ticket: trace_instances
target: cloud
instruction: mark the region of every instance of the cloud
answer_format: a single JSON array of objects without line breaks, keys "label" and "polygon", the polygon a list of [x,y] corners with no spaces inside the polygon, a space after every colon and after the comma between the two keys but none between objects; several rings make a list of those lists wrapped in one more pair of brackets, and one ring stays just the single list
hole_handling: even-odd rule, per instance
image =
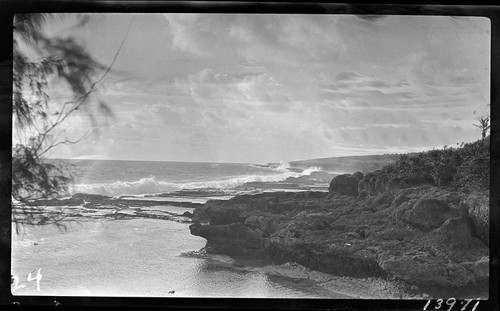
[{"label": "cloud", "polygon": [[420,51],[409,54],[406,58],[406,79],[414,86],[415,90],[424,95],[431,96],[440,96],[447,95],[462,89],[466,89],[470,92],[477,92],[481,90],[481,86],[486,84],[484,72],[479,72],[479,68],[472,64],[472,60],[468,59],[463,53],[457,53],[454,57],[444,53],[452,48],[457,49],[464,48],[456,42],[447,42],[452,46],[448,48],[441,47],[445,42],[435,47],[430,45],[431,48],[424,51]]},{"label": "cloud", "polygon": [[388,88],[392,87],[392,86],[383,81],[377,80],[373,80],[375,81],[370,81],[368,84],[368,86],[370,86],[374,88]]},{"label": "cloud", "polygon": [[245,111],[247,112],[260,107],[268,111],[283,112],[290,110],[291,101],[282,87],[273,77],[266,73],[258,74],[238,75],[214,72],[212,69],[206,68],[197,72],[190,74],[185,78],[179,78],[175,80],[175,87],[182,92],[184,96],[197,103],[197,109],[202,110],[210,110],[222,117],[230,118],[245,115]]},{"label": "cloud", "polygon": [[[165,14],[149,20],[146,15],[132,29],[128,43],[116,64],[121,69],[129,69],[127,77],[110,76],[101,86],[101,95],[111,104],[117,119],[102,138],[102,148],[90,147],[88,154],[105,154],[109,150],[115,155],[130,153],[131,157],[142,158],[144,151],[164,159],[242,161],[269,161],[293,158],[303,158],[411,149],[453,143],[454,138],[473,139],[477,134],[472,126],[471,112],[489,106],[489,28],[474,20],[459,20],[452,22],[446,17],[389,16],[371,22],[347,15]],[[101,40],[94,48],[104,59],[113,57],[118,41]],[[107,39],[121,35],[127,16],[114,24],[114,32],[103,31]]]},{"label": "cloud", "polygon": [[267,104],[264,106],[266,110],[274,112],[278,112],[283,113],[288,112],[290,111],[290,107],[288,105],[276,103],[269,103],[271,104]]},{"label": "cloud", "polygon": [[169,24],[169,29],[173,36],[173,46],[185,52],[189,52],[198,56],[205,56],[207,51],[205,48],[213,43],[218,39],[213,33],[215,24],[211,25],[211,27],[206,27],[206,18],[200,15],[192,14],[165,14],[164,16]]},{"label": "cloud", "polygon": [[211,112],[205,112],[205,114],[211,121],[211,122],[217,126],[220,126],[227,125],[227,121],[223,119]]},{"label": "cloud", "polygon": [[405,93],[407,94],[411,92],[412,86],[405,81],[399,81],[395,83],[382,80],[374,76],[367,76],[354,72],[340,72],[334,77],[338,82],[327,85],[322,85],[323,89],[332,93],[351,94],[355,92],[374,92],[386,94]]},{"label": "cloud", "polygon": [[183,14],[164,14],[164,18],[168,21],[170,31],[173,37],[173,47],[200,57],[209,59],[220,58],[229,60],[234,59],[236,54],[240,58],[239,62],[249,64],[260,62],[289,63],[323,61],[325,57],[336,58],[345,51],[345,45],[342,37],[336,30],[336,16],[320,15],[313,16],[303,15],[239,15],[235,14],[213,15]]},{"label": "cloud", "polygon": [[415,125],[414,124],[402,123],[383,123],[381,124],[371,124],[368,126],[373,127],[391,128],[404,128],[415,127]]},{"label": "cloud", "polygon": [[362,78],[362,76],[355,72],[343,72],[339,73],[335,76],[336,80],[341,81],[349,81],[356,80]]}]

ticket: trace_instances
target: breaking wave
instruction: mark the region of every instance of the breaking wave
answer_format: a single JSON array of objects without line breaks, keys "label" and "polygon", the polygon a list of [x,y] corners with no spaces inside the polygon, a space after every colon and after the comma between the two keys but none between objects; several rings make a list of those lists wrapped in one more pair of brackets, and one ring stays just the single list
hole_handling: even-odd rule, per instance
[{"label": "breaking wave", "polygon": [[148,194],[180,190],[180,188],[175,187],[175,184],[161,181],[157,181],[155,177],[147,177],[139,180],[130,182],[126,181],[119,181],[111,183],[76,184],[69,187],[70,194],[81,193],[106,195],[110,196],[129,195]]},{"label": "breaking wave", "polygon": [[208,188],[229,189],[251,182],[278,182],[286,180],[288,178],[295,178],[309,175],[316,171],[320,171],[320,167],[310,167],[300,172],[290,171],[286,169],[288,163],[284,162],[274,169],[279,173],[268,175],[246,175],[234,177],[222,180],[202,181],[197,182],[175,183],[159,180],[157,180],[155,176],[142,178],[136,181],[118,181],[110,183],[75,184],[69,187],[70,195],[77,193],[99,194],[110,196],[133,195],[165,193],[187,189],[204,189]]},{"label": "breaking wave", "polygon": [[281,161],[283,162],[280,162],[278,166],[275,169],[279,171],[287,171],[291,167],[289,163],[285,161]]}]

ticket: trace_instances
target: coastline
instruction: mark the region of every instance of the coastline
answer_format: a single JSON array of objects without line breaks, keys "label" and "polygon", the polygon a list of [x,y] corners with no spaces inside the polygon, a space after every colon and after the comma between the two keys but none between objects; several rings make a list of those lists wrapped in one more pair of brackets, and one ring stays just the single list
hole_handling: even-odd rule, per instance
[{"label": "coastline", "polygon": [[480,141],[455,149],[434,150],[410,156],[404,154],[394,163],[372,172],[334,175],[326,188],[324,182],[332,173],[325,172],[286,178],[282,182],[270,181],[249,182],[234,188],[209,188],[185,189],[168,193],[115,197],[93,194],[77,194],[65,199],[40,200],[24,206],[16,216],[38,217],[56,220],[86,220],[101,219],[128,220],[140,218],[152,218],[190,224],[190,235],[206,239],[204,250],[209,255],[225,254],[235,260],[234,268],[248,270],[253,266],[244,264],[253,260],[263,260],[274,268],[268,271],[274,278],[286,277],[309,281],[327,288],[333,288],[345,278],[351,283],[368,285],[364,295],[372,296],[382,292],[382,298],[421,298],[445,296],[461,298],[487,298],[489,275],[489,192],[484,171],[487,143]]},{"label": "coastline", "polygon": [[[207,239],[206,251],[216,254],[225,254],[237,258],[267,258],[277,264],[296,263],[309,269],[332,276],[362,279],[371,278],[385,280],[397,288],[402,297],[436,297],[446,292],[451,298],[455,293],[469,297],[487,298],[489,273],[489,247],[480,238],[470,213],[487,193],[474,194],[465,198],[453,190],[432,186],[425,182],[419,184],[403,183],[389,185],[390,191],[382,191],[367,196],[351,193],[352,189],[346,179],[357,178],[355,185],[365,177],[363,173],[340,175],[332,180],[330,193],[308,192],[299,193],[281,192],[252,195],[241,195],[227,201],[210,201],[194,210],[194,224],[190,225],[191,234]],[[372,184],[366,183],[366,188],[383,183],[380,178]]]},{"label": "coastline", "polygon": [[[188,224],[191,234],[207,240],[204,250],[210,255],[223,254],[235,259],[233,264],[219,263],[221,268],[240,269],[248,272],[258,268],[272,279],[300,287],[302,283],[316,288],[321,292],[329,292],[362,299],[422,299],[444,295],[465,298],[485,298],[488,294],[488,248],[475,237],[463,235],[457,237],[467,243],[452,246],[441,228],[445,222],[463,214],[463,201],[460,210],[456,194],[427,185],[399,189],[365,197],[348,195],[349,187],[344,185],[328,192],[302,191],[273,191],[254,194],[243,194],[220,200],[211,199],[204,203],[182,202],[178,200],[169,201],[173,196],[160,196],[161,200],[155,201],[154,197],[114,198],[98,195],[77,194],[68,199],[43,201],[45,214],[51,212],[63,215],[64,221],[86,222],[100,220],[158,219]],[[414,221],[420,219],[424,224],[430,220],[423,215],[417,215],[409,222],[407,211],[425,206],[421,202],[431,202],[433,207],[443,204],[448,207],[441,212],[442,223],[436,228],[424,228]],[[448,285],[464,277],[470,283],[457,286]],[[436,278],[427,283],[425,271],[430,269]],[[452,234],[469,230],[458,223]],[[263,259],[267,264],[257,268],[250,263]],[[438,265],[445,267],[444,275],[439,275]],[[351,175],[339,175],[335,183]],[[426,242],[412,245],[418,239]],[[454,255],[455,265],[449,259]]]},{"label": "coastline", "polygon": [[[68,256],[68,251],[73,252],[77,250],[61,249],[61,256],[57,255],[59,247],[53,239],[80,244],[80,238],[71,242],[67,236],[75,235],[74,231],[84,228],[97,226],[101,228],[105,223],[109,227],[113,223],[125,228],[130,221],[157,221],[176,222],[185,226],[183,230],[190,236],[188,227],[191,222],[193,207],[175,207],[178,202],[158,201],[136,198],[132,200],[114,198],[97,195],[88,195],[78,194],[68,199],[44,201],[45,206],[37,206],[47,215],[56,213],[62,216],[57,226],[47,225],[40,225],[30,226],[29,232],[34,230],[35,234],[27,240],[21,239],[16,242],[16,265],[21,265],[12,272],[26,271],[35,263],[44,267],[43,272],[45,279],[42,286],[46,291],[50,287],[54,288],[52,294],[66,295],[67,291],[54,280],[47,283],[49,278],[63,278],[57,276],[53,267],[54,263],[47,256],[38,257],[34,262],[30,254],[49,253],[53,256],[64,258]],[[198,250],[179,255],[185,257],[209,260],[213,269],[218,270],[230,270],[238,273],[264,275],[270,282],[278,284],[293,291],[304,293],[296,298],[329,298],[342,299],[369,298],[373,299],[400,298],[401,296],[397,283],[387,281],[377,278],[360,279],[345,277],[337,277],[313,270],[292,262],[276,264],[266,260],[259,260],[229,257],[221,257],[217,255],[204,252],[206,244],[202,251]],[[73,288],[71,294],[76,295],[87,293],[97,294],[90,289],[79,286]],[[125,240],[119,243],[125,245],[133,242],[124,236]],[[88,249],[80,255],[96,252]],[[265,194],[272,196],[281,192],[269,192]],[[177,290],[176,296],[182,296],[183,291]],[[85,199],[84,205],[79,205],[81,198]],[[121,294],[115,289],[111,288],[116,295]],[[73,267],[78,276],[78,268]],[[71,260],[67,262],[60,264],[68,265]],[[38,295],[37,291],[29,294]],[[52,249],[44,251],[48,246]],[[290,195],[294,192],[285,192]],[[104,285],[100,285],[104,291]],[[93,234],[98,231],[92,230]]]},{"label": "coastline", "polygon": [[[378,298],[397,297],[396,292],[390,292],[377,280],[358,280],[350,278],[336,278],[293,264],[274,265],[250,260],[243,261],[220,255],[202,254],[198,251],[185,251],[191,248],[198,249],[206,243],[203,239],[190,235],[186,224],[178,223],[174,225],[178,234],[190,236],[178,249],[169,247],[168,238],[157,239],[151,244],[143,236],[153,237],[153,233],[161,234],[166,228],[171,227],[172,222],[145,218],[114,219],[107,217],[88,221],[72,220],[65,220],[60,224],[66,226],[64,230],[49,226],[32,226],[14,241],[13,248],[17,255],[13,262],[12,274],[22,277],[20,283],[26,287],[16,290],[14,295],[85,296],[187,297],[221,297],[333,299]],[[222,290],[231,284],[210,285],[214,288],[208,289],[206,284],[201,288],[192,288],[191,283],[179,280],[200,278],[200,269],[205,270],[205,280],[209,281],[213,273],[239,275],[242,283],[246,275],[257,282],[264,280],[277,288],[270,292],[248,289],[244,292],[241,288],[235,292]],[[163,270],[166,277],[158,279],[158,273],[147,273],[152,263],[154,270],[165,269],[164,265],[173,266],[177,262],[184,266],[186,262],[192,274],[186,275],[168,270]],[[36,268],[41,268],[40,292],[36,290],[35,284],[22,279],[23,276]],[[137,257],[138,252],[151,255],[151,257]],[[278,291],[286,296],[269,295]],[[168,294],[170,290],[175,290],[175,294]],[[215,291],[217,285],[223,288]],[[178,267],[175,271],[184,271]],[[145,266],[144,260],[150,264]],[[131,268],[132,274],[127,273]]]}]

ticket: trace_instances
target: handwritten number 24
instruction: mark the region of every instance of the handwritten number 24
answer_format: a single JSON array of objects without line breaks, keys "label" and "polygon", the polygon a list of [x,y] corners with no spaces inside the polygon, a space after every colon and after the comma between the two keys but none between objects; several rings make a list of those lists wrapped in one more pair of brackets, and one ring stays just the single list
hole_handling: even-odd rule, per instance
[{"label": "handwritten number 24", "polygon": [[[32,281],[36,281],[37,289],[39,292],[40,290],[40,281],[42,278],[42,276],[40,272],[41,270],[41,268],[40,267],[37,271],[37,272],[36,276],[32,276],[32,273],[30,272],[27,277],[27,281],[31,282]],[[13,275],[13,276],[14,285],[13,292],[17,290],[25,287],[25,285],[20,285],[19,283],[19,279],[17,276]]]}]

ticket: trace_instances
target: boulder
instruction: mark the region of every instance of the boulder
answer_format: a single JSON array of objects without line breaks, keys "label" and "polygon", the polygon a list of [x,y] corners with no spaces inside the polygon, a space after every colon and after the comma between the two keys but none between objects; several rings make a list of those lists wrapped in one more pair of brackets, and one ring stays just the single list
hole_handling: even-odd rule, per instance
[{"label": "boulder", "polygon": [[447,202],[442,200],[430,198],[424,198],[417,201],[413,206],[413,207],[405,211],[400,215],[398,220],[403,221],[418,228],[426,230],[434,229],[440,227],[447,219],[462,216],[459,210],[450,208]]},{"label": "boulder", "polygon": [[455,249],[461,248],[465,248],[471,244],[473,238],[472,233],[472,227],[469,219],[462,217],[461,217],[447,219],[437,230],[437,233],[441,234],[444,239],[444,242],[448,244],[450,248]]},{"label": "boulder", "polygon": [[334,177],[330,183],[329,190],[330,195],[346,195],[356,197],[358,194],[358,180],[350,174],[337,175],[339,176]]},{"label": "boulder", "polygon": [[354,173],[351,176],[358,181],[358,182],[364,178],[364,173],[358,171]]}]

